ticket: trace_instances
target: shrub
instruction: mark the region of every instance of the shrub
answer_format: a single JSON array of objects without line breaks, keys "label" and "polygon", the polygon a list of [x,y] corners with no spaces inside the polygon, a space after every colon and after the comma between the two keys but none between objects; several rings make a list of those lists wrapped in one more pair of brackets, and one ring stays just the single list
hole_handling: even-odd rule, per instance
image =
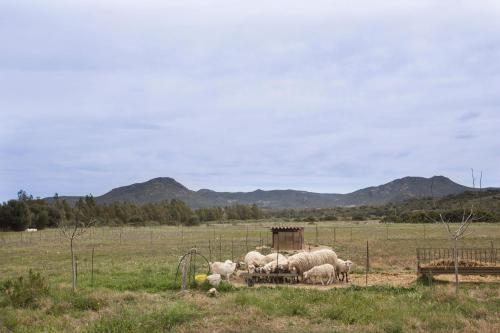
[{"label": "shrub", "polygon": [[365,219],[366,218],[362,215],[360,214],[356,214],[352,216],[352,220],[355,221],[364,221]]},{"label": "shrub", "polygon": [[30,270],[27,278],[22,276],[15,279],[7,280],[2,287],[2,291],[9,303],[15,307],[35,307],[37,301],[42,297],[47,295],[49,291],[48,285],[45,279],[41,275],[40,273],[34,273]]}]

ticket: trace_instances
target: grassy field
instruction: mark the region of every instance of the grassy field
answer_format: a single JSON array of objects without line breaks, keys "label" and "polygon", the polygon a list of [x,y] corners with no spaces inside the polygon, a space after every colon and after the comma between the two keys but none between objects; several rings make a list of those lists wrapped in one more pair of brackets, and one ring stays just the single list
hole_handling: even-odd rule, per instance
[{"label": "grassy field", "polygon": [[[449,246],[443,227],[439,225],[383,225],[373,222],[355,224],[345,222],[306,224],[306,243],[332,246],[341,258],[348,258],[357,263],[352,285],[341,288],[322,288],[272,287],[247,288],[241,285],[226,286],[218,298],[208,298],[203,290],[180,293],[174,280],[179,257],[191,247],[197,247],[207,258],[239,260],[247,251],[270,242],[269,226],[280,222],[255,221],[246,224],[208,225],[189,227],[94,228],[77,241],[76,252],[78,259],[78,294],[70,292],[71,272],[69,244],[55,229],[34,233],[0,233],[0,280],[4,281],[27,275],[29,269],[42,274],[49,288],[27,305],[20,305],[5,295],[0,296],[0,331],[12,332],[96,332],[177,331],[181,332],[212,331],[315,331],[320,332],[367,331],[371,332],[438,331],[499,331],[500,288],[498,279],[463,279],[462,293],[455,299],[450,283],[437,282],[430,286],[416,284],[416,247]],[[500,224],[474,224],[471,228],[473,234],[462,242],[463,247],[500,247]],[[364,286],[364,269],[367,241],[370,255],[369,287]],[[91,257],[94,248],[94,287],[91,286]]]}]

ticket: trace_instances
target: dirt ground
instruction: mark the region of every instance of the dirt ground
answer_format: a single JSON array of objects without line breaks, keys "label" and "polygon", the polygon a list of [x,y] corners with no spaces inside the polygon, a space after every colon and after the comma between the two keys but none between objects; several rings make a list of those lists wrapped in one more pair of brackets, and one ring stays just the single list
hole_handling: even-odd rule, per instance
[{"label": "dirt ground", "polygon": [[[412,285],[416,282],[417,277],[415,273],[370,273],[368,276],[368,286],[380,286],[385,285],[397,287],[408,287]],[[313,288],[323,290],[348,287],[351,285],[362,286],[366,286],[366,278],[364,274],[349,274],[349,283],[339,281],[329,286],[322,286],[321,283],[315,284],[306,284],[302,283],[294,284],[283,284],[261,283],[256,283],[254,287],[264,286],[269,287],[285,285],[295,288]],[[500,276],[459,276],[459,281],[466,283],[500,283]],[[454,282],[454,275],[438,275],[433,278],[438,282]],[[231,279],[231,283],[236,286],[246,286],[245,280],[241,277],[236,277]]]}]

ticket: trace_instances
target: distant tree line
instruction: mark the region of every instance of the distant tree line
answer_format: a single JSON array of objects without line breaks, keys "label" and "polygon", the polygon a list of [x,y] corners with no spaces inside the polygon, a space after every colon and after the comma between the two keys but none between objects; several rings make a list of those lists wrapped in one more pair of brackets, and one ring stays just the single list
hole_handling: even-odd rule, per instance
[{"label": "distant tree line", "polygon": [[135,225],[158,224],[174,225],[179,224],[188,226],[213,221],[241,220],[258,219],[263,217],[263,212],[255,205],[235,205],[224,207],[212,207],[193,210],[180,200],[174,200],[140,205],[124,202],[117,202],[110,204],[97,204],[92,196],[81,198],[73,205],[55,195],[50,203],[42,199],[35,199],[22,190],[18,192],[18,200],[10,200],[0,205],[0,230],[22,231],[31,228],[41,229],[58,226],[62,220],[72,220],[78,210],[79,215],[82,212],[95,220],[96,225]]}]

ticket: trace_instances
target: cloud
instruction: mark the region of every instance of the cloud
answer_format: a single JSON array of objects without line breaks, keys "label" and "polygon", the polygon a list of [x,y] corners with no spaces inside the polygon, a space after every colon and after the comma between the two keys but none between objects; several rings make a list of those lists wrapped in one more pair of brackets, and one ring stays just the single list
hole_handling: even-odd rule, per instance
[{"label": "cloud", "polygon": [[0,54],[0,199],[11,198],[20,187],[36,195],[102,193],[113,187],[161,176],[171,176],[193,189],[238,190],[289,188],[327,192],[345,192],[410,175],[430,176],[442,173],[467,185],[469,168],[483,169],[494,187],[500,183],[497,131],[500,124],[498,88],[500,81],[500,19],[500,7],[497,2],[369,1],[342,2],[258,1],[243,4],[226,1],[141,2],[131,1],[45,1],[5,1],[0,4],[0,40],[9,47]]}]

